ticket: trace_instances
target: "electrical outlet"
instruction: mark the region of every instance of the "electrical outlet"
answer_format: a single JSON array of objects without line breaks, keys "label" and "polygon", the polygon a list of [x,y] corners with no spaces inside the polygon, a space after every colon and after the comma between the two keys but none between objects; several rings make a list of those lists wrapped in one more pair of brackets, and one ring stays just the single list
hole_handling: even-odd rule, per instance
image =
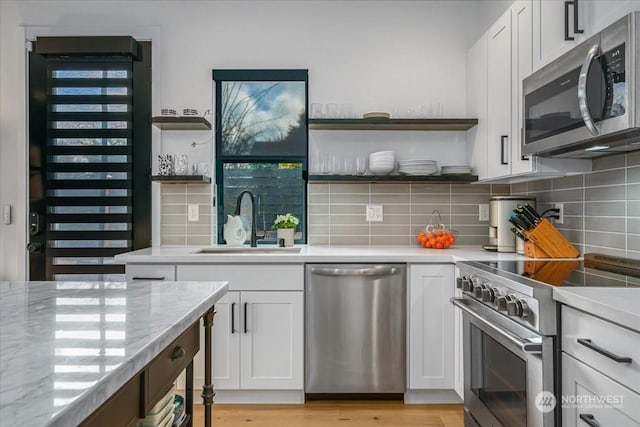
[{"label": "electrical outlet", "polygon": [[189,204],[188,207],[188,221],[192,222],[196,222],[199,221],[199,205],[195,204]]},{"label": "electrical outlet", "polygon": [[489,204],[479,204],[479,221],[488,221],[489,219]]},{"label": "electrical outlet", "polygon": [[366,221],[371,222],[379,222],[383,221],[383,205],[367,205],[366,208]]},{"label": "electrical outlet", "polygon": [[564,220],[564,212],[563,203],[556,203],[554,206],[554,208],[559,209],[558,217],[560,217],[554,221],[557,224],[563,224]]}]

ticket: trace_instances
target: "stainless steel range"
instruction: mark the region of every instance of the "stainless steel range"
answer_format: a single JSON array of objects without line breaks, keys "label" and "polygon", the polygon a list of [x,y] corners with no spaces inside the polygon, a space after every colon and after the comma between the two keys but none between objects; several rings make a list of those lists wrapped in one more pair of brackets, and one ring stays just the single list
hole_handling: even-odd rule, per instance
[{"label": "stainless steel range", "polygon": [[640,286],[637,271],[640,261],[587,253],[584,261],[570,260],[546,260],[479,262],[463,262],[458,264],[461,274],[458,285],[462,290],[462,297],[453,299],[452,303],[463,311],[463,348],[465,384],[464,390],[465,410],[465,426],[546,427],[560,425],[559,411],[546,409],[541,403],[545,391],[558,395],[560,390],[557,372],[559,364],[557,339],[559,319],[558,305],[552,298],[553,286],[606,286],[617,287]]}]

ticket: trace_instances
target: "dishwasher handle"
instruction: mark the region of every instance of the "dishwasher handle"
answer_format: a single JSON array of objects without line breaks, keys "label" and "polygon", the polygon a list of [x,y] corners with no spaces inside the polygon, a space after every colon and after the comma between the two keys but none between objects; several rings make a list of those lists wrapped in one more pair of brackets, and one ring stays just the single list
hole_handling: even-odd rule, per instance
[{"label": "dishwasher handle", "polygon": [[384,277],[394,275],[401,273],[401,269],[396,267],[380,267],[358,268],[319,268],[315,267],[311,269],[311,273],[315,275],[336,277],[347,276],[381,277]]}]

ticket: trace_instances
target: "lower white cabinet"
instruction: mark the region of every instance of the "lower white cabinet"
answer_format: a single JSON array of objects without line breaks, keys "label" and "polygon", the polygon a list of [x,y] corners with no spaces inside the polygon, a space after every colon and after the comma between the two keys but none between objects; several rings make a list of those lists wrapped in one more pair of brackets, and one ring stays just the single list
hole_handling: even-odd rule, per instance
[{"label": "lower white cabinet", "polygon": [[125,268],[126,278],[127,281],[135,281],[139,280],[143,281],[172,281],[176,280],[176,268],[175,264],[127,264]]},{"label": "lower white cabinet", "polygon": [[627,388],[596,370],[563,352],[562,357],[562,399],[558,403],[562,408],[562,426],[567,427],[602,426],[615,426],[636,427],[640,426],[640,395]]},{"label": "lower white cabinet", "polygon": [[230,292],[216,304],[216,317],[213,329],[213,382],[215,390],[238,390],[242,389],[259,390],[297,390],[303,388],[303,292],[268,292],[247,291],[245,292]]},{"label": "lower white cabinet", "polygon": [[409,362],[408,369],[408,388],[416,390],[425,389],[453,390],[455,383],[454,356],[454,308],[449,300],[454,296],[455,284],[454,277],[455,273],[453,264],[411,264],[409,268],[408,341]]}]

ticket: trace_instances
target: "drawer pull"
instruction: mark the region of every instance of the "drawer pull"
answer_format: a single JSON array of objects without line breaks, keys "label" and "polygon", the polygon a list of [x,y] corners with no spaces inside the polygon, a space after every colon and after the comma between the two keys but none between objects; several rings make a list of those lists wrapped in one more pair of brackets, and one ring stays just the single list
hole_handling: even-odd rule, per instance
[{"label": "drawer pull", "polygon": [[244,304],[244,325],[244,332],[245,334],[248,333],[247,320],[247,314],[248,304],[246,301]]},{"label": "drawer pull", "polygon": [[235,304],[236,304],[235,302],[231,304],[231,334],[233,334],[236,332],[235,327]]},{"label": "drawer pull", "polygon": [[185,356],[186,352],[182,346],[179,346],[175,348],[171,356],[171,360],[174,361],[179,359]]},{"label": "drawer pull", "polygon": [[592,343],[591,339],[578,338],[577,341],[580,344],[592,350],[597,352],[610,359],[618,363],[632,363],[632,359],[629,357],[621,357],[614,354]]},{"label": "drawer pull", "polygon": [[601,427],[599,423],[595,419],[594,415],[590,414],[579,414],[579,418],[583,421],[589,426],[592,427]]},{"label": "drawer pull", "polygon": [[164,276],[160,277],[147,277],[139,276],[135,276],[131,278],[133,279],[131,280],[165,280],[165,278]]}]

